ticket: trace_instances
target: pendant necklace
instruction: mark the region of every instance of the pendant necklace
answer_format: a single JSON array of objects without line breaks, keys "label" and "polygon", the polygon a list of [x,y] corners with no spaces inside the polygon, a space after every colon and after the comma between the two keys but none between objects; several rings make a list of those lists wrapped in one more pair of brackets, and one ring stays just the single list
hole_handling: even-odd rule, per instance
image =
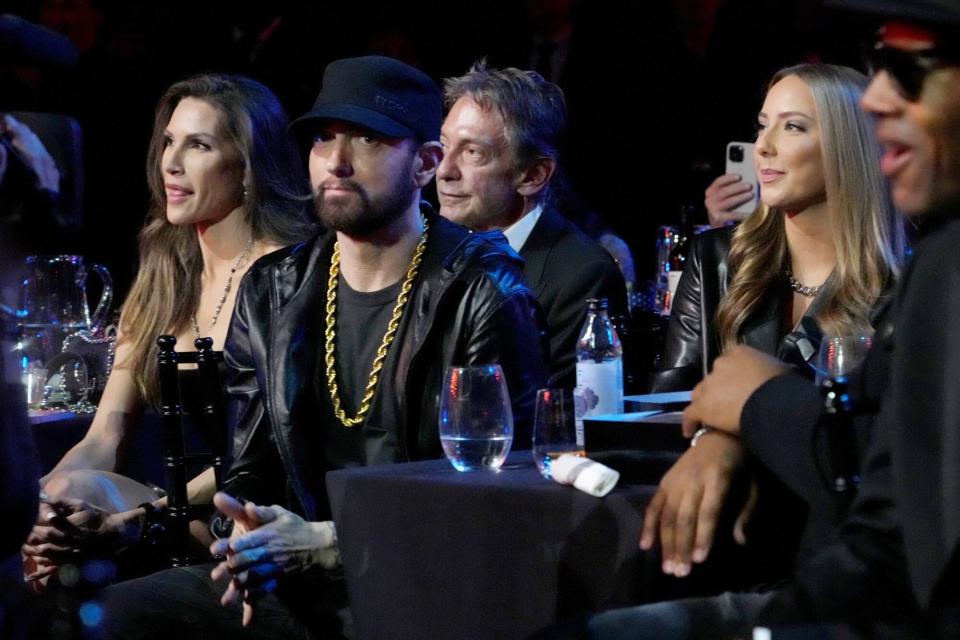
[{"label": "pendant necklace", "polygon": [[[247,242],[243,250],[239,255],[230,270],[229,276],[216,306],[209,325],[208,332],[212,330],[216,324],[224,304],[231,289],[234,275],[245,263],[253,246],[253,238],[251,237]],[[201,336],[199,325],[196,313],[192,314],[192,326],[195,337],[199,339]]]}]

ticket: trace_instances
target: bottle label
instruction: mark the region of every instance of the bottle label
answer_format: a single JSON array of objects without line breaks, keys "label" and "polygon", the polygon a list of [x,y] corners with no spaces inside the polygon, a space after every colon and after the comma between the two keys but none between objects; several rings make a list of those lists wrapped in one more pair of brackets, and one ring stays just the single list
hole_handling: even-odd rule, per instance
[{"label": "bottle label", "polygon": [[624,412],[622,360],[618,358],[598,363],[589,360],[578,362],[576,368],[577,384],[574,393],[574,401],[578,444],[583,445],[583,422],[585,417],[604,414],[618,414]]},{"label": "bottle label", "polygon": [[675,296],[676,291],[682,274],[682,270],[672,270],[667,273],[668,287],[668,295],[661,315],[670,315]]}]

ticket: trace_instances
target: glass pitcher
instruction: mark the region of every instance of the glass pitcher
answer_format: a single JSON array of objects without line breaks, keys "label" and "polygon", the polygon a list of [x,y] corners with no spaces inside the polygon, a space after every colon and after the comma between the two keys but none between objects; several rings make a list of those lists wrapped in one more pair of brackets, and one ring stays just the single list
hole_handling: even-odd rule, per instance
[{"label": "glass pitcher", "polygon": [[[29,256],[26,260],[22,272],[19,304],[16,311],[19,330],[18,356],[21,370],[25,373],[32,368],[40,370],[63,351],[66,339],[80,331],[99,337],[108,315],[113,296],[112,278],[106,268],[98,264],[84,265],[84,257],[76,255],[59,255],[55,256]],[[102,292],[92,317],[87,304],[86,287],[90,269],[96,272],[102,280]]]},{"label": "glass pitcher", "polygon": [[[17,311],[18,323],[24,328],[43,327],[56,327],[76,330],[85,329],[98,334],[102,328],[113,298],[112,276],[104,266],[97,264],[84,265],[84,257],[77,255],[58,255],[54,256],[28,256],[25,262],[21,284],[21,300]],[[87,304],[86,285],[90,269],[100,276],[103,285],[100,299],[92,317]]]}]

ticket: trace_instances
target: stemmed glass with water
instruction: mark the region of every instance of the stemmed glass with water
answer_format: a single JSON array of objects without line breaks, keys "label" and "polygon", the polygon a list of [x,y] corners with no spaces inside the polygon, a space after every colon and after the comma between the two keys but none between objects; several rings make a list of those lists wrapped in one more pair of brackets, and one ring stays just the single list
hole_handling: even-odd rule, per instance
[{"label": "stemmed glass with water", "polygon": [[821,342],[814,367],[815,371],[815,382],[820,387],[824,381],[847,375],[863,361],[872,344],[872,337],[864,335],[856,336],[825,337]]},{"label": "stemmed glass with water", "polygon": [[511,448],[513,437],[513,415],[506,383],[502,369],[497,364],[464,367],[446,367],[441,391],[439,417],[439,431],[441,443],[446,456],[457,471],[488,470],[499,470]]},{"label": "stemmed glass with water", "polygon": [[872,344],[872,339],[868,336],[825,337],[818,352],[815,367],[817,384],[824,395],[824,418],[822,423],[826,431],[829,471],[821,469],[827,486],[839,494],[850,495],[849,490],[859,484],[859,469],[856,438],[851,415],[853,407],[846,376],[863,361]]}]

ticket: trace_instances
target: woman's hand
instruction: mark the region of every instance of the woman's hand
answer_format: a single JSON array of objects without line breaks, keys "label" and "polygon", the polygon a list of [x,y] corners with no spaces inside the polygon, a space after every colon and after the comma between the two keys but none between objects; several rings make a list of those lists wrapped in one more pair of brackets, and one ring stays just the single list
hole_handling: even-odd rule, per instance
[{"label": "woman's hand", "polygon": [[707,211],[710,227],[719,227],[745,219],[750,214],[736,213],[733,209],[753,199],[753,186],[748,182],[744,181],[739,174],[725,174],[715,179],[706,190],[704,203]]},{"label": "woman's hand", "polygon": [[[713,542],[718,518],[734,477],[743,464],[744,448],[738,439],[720,432],[711,432],[700,436],[695,447],[688,449],[664,476],[646,511],[640,541],[640,549],[651,550],[659,531],[663,572],[678,577],[684,577],[690,573],[692,563],[701,563],[707,558]],[[741,531],[737,541],[742,543],[742,522],[745,518],[743,513],[737,524]],[[752,501],[746,507],[752,508]]]},{"label": "woman's hand", "polygon": [[22,550],[29,564],[34,564],[35,568],[26,576],[28,580],[35,581],[53,574],[69,559],[79,556],[113,552],[136,541],[140,534],[140,508],[120,513],[111,513],[81,500],[59,497],[54,499],[45,497],[40,504],[37,520]]}]

